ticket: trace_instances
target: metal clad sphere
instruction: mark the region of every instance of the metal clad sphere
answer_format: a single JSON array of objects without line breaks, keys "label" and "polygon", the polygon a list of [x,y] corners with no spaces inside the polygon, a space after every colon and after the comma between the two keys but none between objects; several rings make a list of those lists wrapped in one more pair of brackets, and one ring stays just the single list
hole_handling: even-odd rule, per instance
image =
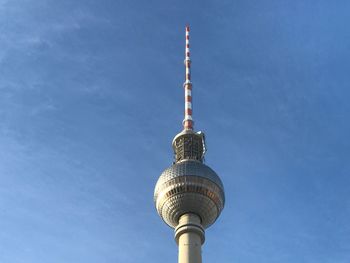
[{"label": "metal clad sphere", "polygon": [[198,161],[185,160],[181,162],[176,163],[164,171],[159,178],[156,185],[154,195],[154,199],[158,213],[167,224],[174,228],[176,227],[180,216],[189,212],[197,214],[201,218],[203,227],[206,228],[213,224],[223,209],[225,200],[223,184],[217,174],[209,167]]}]

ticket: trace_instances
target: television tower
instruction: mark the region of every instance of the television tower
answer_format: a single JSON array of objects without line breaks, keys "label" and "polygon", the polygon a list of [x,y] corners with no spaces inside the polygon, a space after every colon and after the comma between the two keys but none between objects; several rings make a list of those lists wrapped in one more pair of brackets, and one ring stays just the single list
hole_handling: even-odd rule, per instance
[{"label": "television tower", "polygon": [[201,247],[205,240],[205,229],[214,223],[220,214],[224,207],[225,199],[223,184],[217,174],[209,167],[203,163],[204,155],[206,151],[205,142],[205,135],[201,132],[195,132],[193,128],[194,124],[192,117],[192,86],[190,69],[191,65],[189,39],[189,26],[186,26],[186,39],[185,58],[184,62],[186,71],[184,84],[185,96],[185,116],[183,122],[183,129],[180,133],[176,135],[172,142],[172,146],[174,151],[174,163],[161,174],[156,184],[154,194],[154,200],[157,211],[166,224],[175,229],[175,240],[178,245],[179,250],[178,263],[202,263]]}]

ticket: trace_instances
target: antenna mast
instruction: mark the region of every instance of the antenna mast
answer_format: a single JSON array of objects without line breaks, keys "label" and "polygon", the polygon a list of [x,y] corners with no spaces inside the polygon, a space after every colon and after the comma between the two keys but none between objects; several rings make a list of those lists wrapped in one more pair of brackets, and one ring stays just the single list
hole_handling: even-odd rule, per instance
[{"label": "antenna mast", "polygon": [[191,65],[190,53],[189,36],[190,28],[188,24],[186,27],[186,39],[185,54],[185,58],[184,62],[185,66],[185,81],[183,85],[185,90],[185,117],[183,121],[184,130],[193,130],[192,108],[192,92],[191,71],[190,72]]}]

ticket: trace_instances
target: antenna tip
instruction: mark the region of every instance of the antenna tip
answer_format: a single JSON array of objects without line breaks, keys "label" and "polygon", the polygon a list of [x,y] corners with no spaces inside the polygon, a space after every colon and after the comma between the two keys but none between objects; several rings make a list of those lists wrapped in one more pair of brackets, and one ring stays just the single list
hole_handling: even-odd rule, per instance
[{"label": "antenna tip", "polygon": [[188,23],[186,26],[186,31],[189,32],[190,31],[190,27]]}]

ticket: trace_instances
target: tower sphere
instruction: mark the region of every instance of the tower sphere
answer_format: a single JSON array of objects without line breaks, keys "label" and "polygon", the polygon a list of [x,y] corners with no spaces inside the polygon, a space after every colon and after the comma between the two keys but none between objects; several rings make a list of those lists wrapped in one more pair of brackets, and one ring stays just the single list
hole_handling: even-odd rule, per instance
[{"label": "tower sphere", "polygon": [[196,214],[200,217],[203,228],[206,228],[213,224],[220,214],[224,206],[225,198],[223,185],[217,174],[209,167],[197,160],[183,160],[164,170],[159,178],[155,187],[154,199],[158,213],[163,220],[171,227],[175,228],[178,224],[179,219],[183,214],[190,213]]}]

